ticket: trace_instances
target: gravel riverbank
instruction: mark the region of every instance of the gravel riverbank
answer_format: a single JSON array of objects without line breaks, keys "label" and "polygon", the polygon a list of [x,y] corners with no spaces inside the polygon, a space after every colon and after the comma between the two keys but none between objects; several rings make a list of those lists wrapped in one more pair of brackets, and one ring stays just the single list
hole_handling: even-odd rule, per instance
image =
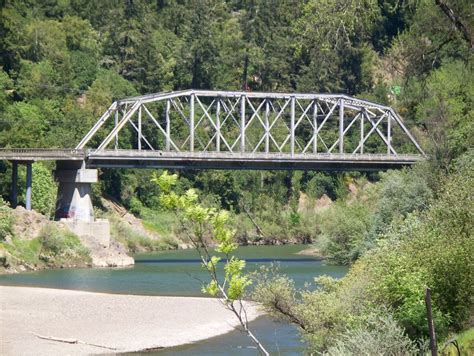
[{"label": "gravel riverbank", "polygon": [[[229,332],[238,325],[237,318],[217,300],[208,298],[145,296],[94,293],[78,291],[37,288],[0,286],[0,355],[72,355],[127,352],[175,346],[193,342]],[[247,305],[249,321],[255,319],[259,314],[255,306]]]}]

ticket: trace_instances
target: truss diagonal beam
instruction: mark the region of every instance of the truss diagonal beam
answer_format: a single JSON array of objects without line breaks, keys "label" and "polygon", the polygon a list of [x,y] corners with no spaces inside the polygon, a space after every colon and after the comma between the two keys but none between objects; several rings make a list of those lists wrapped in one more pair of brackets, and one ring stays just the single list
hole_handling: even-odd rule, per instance
[{"label": "truss diagonal beam", "polygon": [[[202,152],[225,154],[289,154],[293,157],[302,154],[308,155],[343,154],[364,154],[364,145],[370,137],[377,136],[383,144],[377,143],[376,149],[387,156],[398,156],[397,149],[401,137],[406,137],[405,142],[409,142],[419,154],[424,155],[423,151],[400,117],[392,108],[365,100],[338,94],[265,93],[233,91],[183,90],[185,91],[158,93],[116,101],[109,107],[79,143],[76,148],[83,149],[92,143],[95,136],[105,137],[94,152],[106,150],[115,138],[115,149],[120,151],[120,146],[126,145],[128,139],[119,139],[125,126],[130,123],[133,134],[138,133],[138,140],[132,142],[141,151],[158,149],[152,141],[143,136],[142,127],[142,112],[154,123],[153,130],[157,128],[159,136],[164,135],[165,151]],[[158,108],[163,108],[164,118],[158,120],[145,105],[149,103],[158,103]],[[351,143],[359,141],[355,151]],[[138,124],[134,117],[138,111]],[[360,123],[360,129],[353,128]],[[402,128],[394,130],[394,125]]]}]

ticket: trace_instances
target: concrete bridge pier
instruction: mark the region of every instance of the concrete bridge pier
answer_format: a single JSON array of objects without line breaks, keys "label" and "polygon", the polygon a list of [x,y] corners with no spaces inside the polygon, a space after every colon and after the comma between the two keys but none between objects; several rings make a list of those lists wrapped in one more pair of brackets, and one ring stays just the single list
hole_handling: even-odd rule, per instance
[{"label": "concrete bridge pier", "polygon": [[[32,162],[31,161],[21,162],[26,165],[26,195],[25,208],[30,211],[32,208]],[[12,161],[12,176],[11,199],[11,204],[12,208],[16,208],[18,204],[18,167],[19,161]]]},{"label": "concrete bridge pier", "polygon": [[92,203],[92,184],[98,182],[98,173],[96,169],[86,169],[84,161],[58,161],[55,177],[59,184],[58,191],[55,215],[56,220],[63,221],[73,232],[79,236],[92,236],[104,247],[109,247],[110,243],[110,227],[107,219],[94,219],[94,213]]}]

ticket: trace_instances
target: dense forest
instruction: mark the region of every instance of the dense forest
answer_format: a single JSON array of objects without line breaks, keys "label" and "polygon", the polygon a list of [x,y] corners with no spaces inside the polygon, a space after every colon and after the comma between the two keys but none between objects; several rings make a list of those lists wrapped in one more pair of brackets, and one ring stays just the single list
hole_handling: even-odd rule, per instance
[{"label": "dense forest", "polygon": [[[425,163],[397,172],[328,174],[323,172],[275,171],[191,171],[181,172],[177,189],[182,192],[191,187],[198,188],[204,204],[223,207],[231,212],[231,222],[241,243],[311,242],[333,263],[353,265],[347,277],[340,281],[319,279],[320,291],[298,293],[284,277],[261,278],[262,292],[255,296],[277,315],[299,325],[312,350],[336,354],[367,354],[368,350],[401,354],[415,351],[427,334],[422,293],[427,284],[432,289],[436,323],[443,339],[473,323],[473,218],[474,125],[473,98],[474,5],[469,0],[186,0],[97,0],[6,0],[2,2],[0,32],[0,147],[74,147],[113,100],[134,95],[190,88],[290,92],[344,93],[394,107],[430,157]],[[95,190],[96,197],[104,196],[115,200],[164,234],[180,234],[166,218],[158,199],[159,187],[151,181],[152,171],[103,170]],[[49,216],[54,212],[54,185],[51,174],[52,166],[35,164],[36,188],[35,209]],[[11,172],[10,163],[0,163],[0,195],[8,201]],[[394,349],[380,350],[374,346],[383,344]]]}]

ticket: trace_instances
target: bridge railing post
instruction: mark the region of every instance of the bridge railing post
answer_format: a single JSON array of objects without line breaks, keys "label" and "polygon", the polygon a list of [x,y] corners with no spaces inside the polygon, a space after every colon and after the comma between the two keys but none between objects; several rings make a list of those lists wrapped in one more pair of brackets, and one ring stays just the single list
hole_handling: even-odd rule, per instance
[{"label": "bridge railing post", "polygon": [[389,156],[392,152],[391,141],[392,140],[391,133],[391,126],[392,116],[390,112],[387,116],[387,153]]},{"label": "bridge railing post", "polygon": [[366,111],[362,109],[362,113],[360,117],[360,143],[359,141],[360,149],[360,154],[363,154],[364,152],[364,124],[365,124],[364,120],[366,113]]},{"label": "bridge railing post", "polygon": [[[117,127],[119,121],[118,118],[119,113],[117,108],[114,115],[114,127]],[[119,141],[118,136],[118,132],[115,136],[115,144],[114,146],[116,150],[118,149],[118,145]]]},{"label": "bridge railing post", "polygon": [[339,152],[340,154],[344,153],[344,144],[343,140],[344,138],[344,99],[341,98],[340,100],[339,115]]},{"label": "bridge railing post", "polygon": [[195,133],[194,114],[194,105],[195,95],[193,92],[190,96],[190,116],[189,120],[190,124],[190,152],[194,152],[194,137]]},{"label": "bridge railing post", "polygon": [[266,100],[265,117],[265,153],[269,153],[270,139],[270,128],[269,119],[270,107],[269,100],[268,98],[264,100]]},{"label": "bridge railing post", "polygon": [[318,129],[317,116],[317,102],[315,99],[313,102],[314,106],[313,111],[313,153],[317,154],[317,138],[318,132],[317,127]]},{"label": "bridge railing post", "polygon": [[216,111],[216,151],[219,152],[220,152],[221,131],[220,111],[221,101],[220,97],[217,98]]},{"label": "bridge railing post", "polygon": [[170,99],[167,99],[166,102],[165,116],[166,124],[166,129],[165,127],[166,132],[165,145],[165,149],[166,151],[170,151],[170,108],[171,104]]},{"label": "bridge railing post", "polygon": [[142,142],[142,107],[140,106],[138,113],[138,149],[141,150],[142,148],[141,144]]},{"label": "bridge railing post", "polygon": [[240,117],[241,121],[241,147],[241,153],[244,153],[245,151],[245,138],[246,116],[245,118],[246,110],[246,97],[247,96],[243,95],[241,97],[241,113]]},{"label": "bridge railing post", "polygon": [[290,128],[290,149],[291,155],[294,155],[295,151],[295,100],[296,102],[295,96],[291,96],[291,116],[290,121],[291,119]]}]

